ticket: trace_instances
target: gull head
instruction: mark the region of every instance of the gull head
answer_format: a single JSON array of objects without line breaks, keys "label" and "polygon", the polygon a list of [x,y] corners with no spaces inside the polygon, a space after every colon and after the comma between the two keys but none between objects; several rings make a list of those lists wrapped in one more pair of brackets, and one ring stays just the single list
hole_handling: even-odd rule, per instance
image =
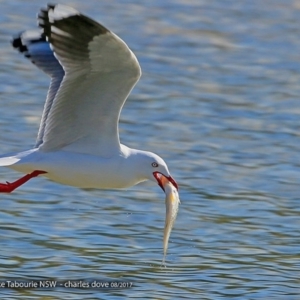
[{"label": "gull head", "polygon": [[136,150],[135,155],[136,153],[135,160],[137,169],[140,177],[144,180],[150,180],[156,182],[161,188],[165,193],[165,186],[167,182],[171,183],[178,192],[178,186],[175,180],[171,175],[169,171],[168,167],[164,160],[159,156],[152,152]]}]

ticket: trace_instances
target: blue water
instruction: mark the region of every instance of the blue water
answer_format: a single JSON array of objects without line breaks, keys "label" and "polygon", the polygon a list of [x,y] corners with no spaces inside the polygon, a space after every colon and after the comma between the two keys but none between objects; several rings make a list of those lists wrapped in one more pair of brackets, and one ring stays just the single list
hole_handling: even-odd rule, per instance
[{"label": "blue water", "polygon": [[[165,159],[173,176],[179,182],[181,202],[179,214],[171,236],[166,268],[161,266],[164,217],[164,195],[159,188],[151,183],[144,183],[125,191],[82,190],[53,183],[42,178],[34,179],[11,194],[0,196],[0,279],[30,280],[34,279],[120,281],[133,282],[133,288],[107,291],[88,289],[0,289],[1,299],[116,299],[122,298],[155,299],[300,299],[300,204],[299,200],[300,154],[300,3],[292,0],[240,1],[157,0],[149,1],[60,1],[72,6],[99,21],[122,38],[138,56],[143,72],[143,76],[126,103],[121,116],[120,132],[122,143],[131,147],[155,152]],[[34,144],[49,79],[11,48],[9,41],[14,34],[36,26],[35,16],[44,1],[0,1],[0,100],[1,106],[0,129],[1,153],[14,152],[30,149]],[[13,180],[21,176],[15,172],[2,168],[0,172],[0,181]]]}]

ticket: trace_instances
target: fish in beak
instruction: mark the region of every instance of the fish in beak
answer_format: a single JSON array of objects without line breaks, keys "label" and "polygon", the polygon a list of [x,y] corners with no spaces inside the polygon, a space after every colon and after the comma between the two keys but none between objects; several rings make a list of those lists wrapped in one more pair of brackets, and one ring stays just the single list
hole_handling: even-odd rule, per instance
[{"label": "fish in beak", "polygon": [[171,231],[177,216],[180,201],[178,191],[178,186],[175,180],[170,176],[165,176],[158,172],[154,172],[153,174],[157,181],[159,185],[164,191],[166,196],[165,200],[166,210],[166,214],[164,232],[163,244],[164,254],[163,263],[165,263],[166,256],[168,247],[168,243]]}]

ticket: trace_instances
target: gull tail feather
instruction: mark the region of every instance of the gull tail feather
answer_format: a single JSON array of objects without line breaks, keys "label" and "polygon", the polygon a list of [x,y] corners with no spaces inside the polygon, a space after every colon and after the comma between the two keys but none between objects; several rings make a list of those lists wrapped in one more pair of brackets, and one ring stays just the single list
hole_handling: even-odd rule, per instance
[{"label": "gull tail feather", "polygon": [[4,166],[2,167],[14,165],[16,163],[20,160],[20,158],[14,155],[12,155],[10,156],[0,157],[0,166]]},{"label": "gull tail feather", "polygon": [[0,157],[0,166],[7,167],[5,166],[9,167],[21,162],[24,163],[27,161],[31,154],[34,154],[32,153],[36,152],[37,148],[34,149],[25,151],[17,153],[13,153],[2,155]]}]

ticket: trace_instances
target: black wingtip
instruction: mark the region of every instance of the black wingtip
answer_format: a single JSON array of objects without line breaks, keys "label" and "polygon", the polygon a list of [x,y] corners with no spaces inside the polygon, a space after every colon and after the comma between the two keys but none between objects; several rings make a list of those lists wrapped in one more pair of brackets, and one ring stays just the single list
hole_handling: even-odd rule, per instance
[{"label": "black wingtip", "polygon": [[23,44],[21,37],[22,33],[20,33],[20,34],[16,36],[16,37],[12,39],[11,43],[13,47],[14,48],[18,50],[18,51],[22,53],[28,51],[28,50],[27,46]]},{"label": "black wingtip", "polygon": [[57,4],[49,3],[48,2],[47,7],[50,9],[54,9]]},{"label": "black wingtip", "polygon": [[[26,37],[24,41],[22,38],[23,38],[22,35],[27,32],[26,31],[20,33],[14,37],[13,38],[11,41],[11,45],[20,52],[22,53],[28,51],[28,47],[27,46],[31,44],[38,43],[45,41],[46,41],[46,37],[45,34],[41,33],[39,37],[34,39],[26,39]],[[29,56],[24,55],[27,57]]]},{"label": "black wingtip", "polygon": [[22,46],[22,44],[20,36],[19,36],[15,38],[14,37],[11,41],[11,45],[12,43],[13,48],[20,48],[18,47]]}]

